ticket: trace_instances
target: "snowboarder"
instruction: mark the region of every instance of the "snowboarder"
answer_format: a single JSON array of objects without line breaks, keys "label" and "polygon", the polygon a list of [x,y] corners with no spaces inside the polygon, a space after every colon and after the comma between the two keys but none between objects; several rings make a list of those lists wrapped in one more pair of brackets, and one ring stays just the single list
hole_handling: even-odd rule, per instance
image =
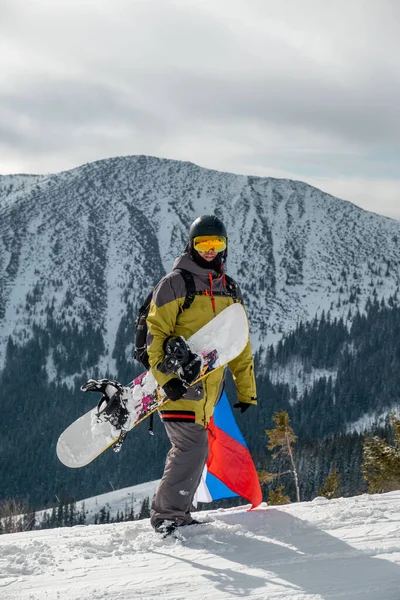
[{"label": "snowboarder", "polygon": [[[187,339],[233,302],[243,302],[239,286],[224,273],[228,240],[225,226],[216,216],[204,215],[196,219],[190,227],[189,241],[183,253],[174,263],[174,270],[163,278],[155,288],[147,317],[148,337],[147,349],[151,370],[157,381],[163,388],[170,400],[159,411],[172,446],[167,456],[164,473],[151,507],[151,523],[156,531],[169,534],[177,527],[198,523],[190,514],[193,498],[199,483],[208,454],[208,437],[207,426],[222,392],[224,381],[224,370],[220,369],[188,389],[177,375],[166,375],[157,368],[164,359],[165,341],[171,337],[182,336]],[[238,402],[233,406],[243,412],[256,403],[256,388],[250,340],[242,353],[229,363],[236,387]],[[195,288],[190,308],[183,307],[187,292],[187,287],[179,268],[192,274]]]}]

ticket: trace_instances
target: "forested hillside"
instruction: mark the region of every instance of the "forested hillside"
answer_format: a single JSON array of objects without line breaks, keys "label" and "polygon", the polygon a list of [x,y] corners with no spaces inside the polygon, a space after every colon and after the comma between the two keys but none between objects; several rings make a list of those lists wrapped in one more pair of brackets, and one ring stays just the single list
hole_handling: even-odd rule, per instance
[{"label": "forested hillside", "polygon": [[[341,474],[344,494],[349,495],[365,488],[360,471],[363,419],[370,410],[373,415],[386,413],[397,406],[400,386],[400,310],[395,297],[386,302],[372,301],[349,322],[326,315],[309,323],[301,324],[274,347],[268,349],[266,363],[256,359],[259,405],[245,414],[236,416],[255,458],[258,467],[284,471],[284,465],[272,464],[266,445],[265,429],[271,428],[273,412],[287,409],[298,438],[295,449],[300,475],[302,499],[313,498],[332,467],[336,466]],[[38,327],[32,340],[22,349],[9,342],[6,364],[0,380],[3,402],[0,474],[2,497],[29,498],[36,508],[51,503],[55,496],[78,499],[109,490],[111,484],[117,488],[160,477],[168,444],[160,423],[155,419],[156,436],[149,436],[146,421],[130,434],[120,456],[109,450],[84,469],[69,471],[58,462],[55,453],[55,444],[61,430],[94,403],[95,395],[80,393],[78,379],[73,389],[47,381],[44,350],[48,333]],[[85,353],[85,340],[78,336],[69,340],[78,353]],[[233,383],[228,381],[228,391],[234,400]],[[282,480],[291,488],[290,477]],[[96,346],[93,340],[92,353],[96,356]],[[119,372],[108,375],[121,377]],[[122,376],[126,366],[122,361]],[[133,327],[133,314],[129,327]],[[296,376],[293,380],[293,364]]]},{"label": "forested hillside", "polygon": [[[366,489],[360,470],[364,432],[377,431],[387,439],[391,436],[387,415],[389,411],[400,411],[400,312],[397,295],[387,302],[375,300],[367,303],[364,312],[357,311],[351,320],[330,318],[329,312],[309,323],[301,324],[274,347],[269,347],[266,367],[259,366],[258,388],[261,401],[256,414],[250,414],[246,429],[247,436],[262,465],[277,471],[284,470],[281,463],[273,464],[269,456],[265,456],[265,438],[257,428],[260,421],[268,428],[272,426],[271,415],[276,411],[286,410],[290,415],[293,427],[298,437],[295,450],[301,474],[301,487],[304,500],[314,497],[332,468],[336,467],[342,477],[342,491],[347,496]],[[285,482],[291,488],[291,478],[286,476]]]}]

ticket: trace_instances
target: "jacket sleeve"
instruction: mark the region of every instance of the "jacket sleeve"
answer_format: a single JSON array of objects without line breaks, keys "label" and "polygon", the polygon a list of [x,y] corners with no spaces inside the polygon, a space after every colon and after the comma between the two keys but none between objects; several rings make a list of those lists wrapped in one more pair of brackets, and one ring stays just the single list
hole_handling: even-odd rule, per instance
[{"label": "jacket sleeve", "polygon": [[163,360],[164,356],[163,344],[167,337],[173,335],[180,307],[171,277],[167,277],[162,280],[155,289],[153,295],[147,319],[148,333],[148,348],[147,348],[151,370],[158,384],[162,387],[170,380],[174,378],[174,375],[165,375],[156,369],[157,365]]},{"label": "jacket sleeve", "polygon": [[238,400],[245,403],[256,405],[257,401],[256,385],[254,371],[254,364],[252,354],[251,342],[249,340],[246,346],[240,355],[228,363],[228,365],[233,377],[236,389]]},{"label": "jacket sleeve", "polygon": [[[254,365],[251,343],[249,338],[248,343],[240,355],[228,363],[228,365],[233,377],[236,389],[238,401],[255,405],[257,404],[256,380],[255,382]],[[238,296],[243,305],[243,298],[238,284],[235,282],[237,287]]]}]

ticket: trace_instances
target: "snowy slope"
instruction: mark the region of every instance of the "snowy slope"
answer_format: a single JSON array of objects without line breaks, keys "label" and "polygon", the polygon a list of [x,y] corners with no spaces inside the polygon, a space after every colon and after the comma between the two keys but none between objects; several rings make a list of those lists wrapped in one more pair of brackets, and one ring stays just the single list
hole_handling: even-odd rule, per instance
[{"label": "snowy slope", "polygon": [[317,498],[313,502],[281,507],[268,507],[264,505],[251,513],[242,508],[206,512],[195,515],[211,522],[184,530],[182,539],[163,539],[152,531],[148,521],[100,526],[94,525],[0,536],[0,600],[99,600],[111,598],[115,600],[149,600],[155,598],[166,600],[187,600],[248,598],[262,600],[400,600],[400,491],[387,494],[332,500]]}]

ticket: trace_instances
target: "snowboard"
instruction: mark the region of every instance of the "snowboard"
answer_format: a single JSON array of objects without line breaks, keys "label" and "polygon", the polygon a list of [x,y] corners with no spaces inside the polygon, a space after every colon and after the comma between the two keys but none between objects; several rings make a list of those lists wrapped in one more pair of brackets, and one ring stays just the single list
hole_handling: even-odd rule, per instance
[{"label": "snowboard", "polygon": [[[56,452],[59,459],[65,466],[72,468],[85,467],[109,447],[114,445],[114,450],[119,451],[128,431],[137,425],[169,400],[163,390],[158,384],[151,371],[146,371],[134,379],[129,385],[122,388],[122,396],[128,417],[122,431],[103,418],[96,406],[71,424],[60,436],[57,443]],[[236,303],[226,308],[187,340],[187,344],[193,353],[203,358],[203,367],[198,378],[191,384],[194,385],[216,370],[222,368],[242,352],[249,340],[249,329],[246,313],[242,304]]]}]

